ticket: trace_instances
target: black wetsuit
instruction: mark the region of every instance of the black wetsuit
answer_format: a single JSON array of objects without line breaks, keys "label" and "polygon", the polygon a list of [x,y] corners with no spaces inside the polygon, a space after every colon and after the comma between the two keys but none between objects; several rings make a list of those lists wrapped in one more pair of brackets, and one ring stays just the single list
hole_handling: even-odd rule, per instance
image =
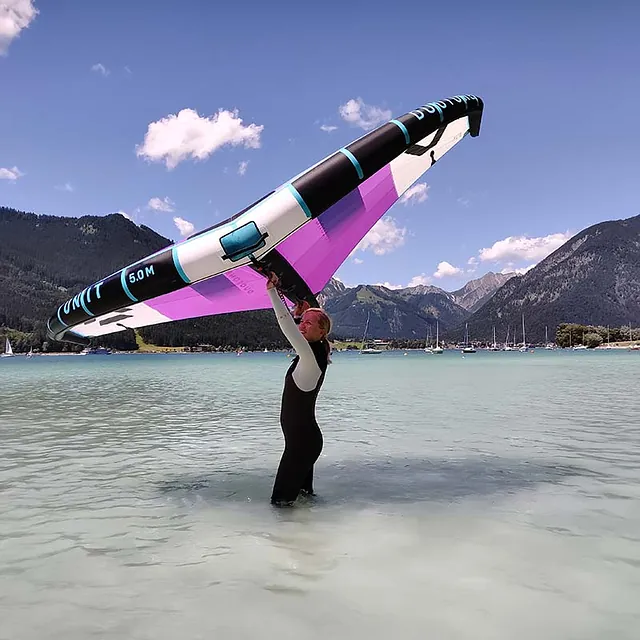
[{"label": "black wetsuit", "polygon": [[271,501],[274,504],[290,504],[295,501],[301,491],[307,494],[313,494],[313,468],[323,448],[323,438],[315,416],[316,399],[323,383],[328,362],[326,340],[309,343],[322,373],[314,389],[310,391],[301,391],[292,377],[300,356],[295,357],[285,376],[280,415],[280,421],[285,440],[285,448],[278,469],[273,489]]}]

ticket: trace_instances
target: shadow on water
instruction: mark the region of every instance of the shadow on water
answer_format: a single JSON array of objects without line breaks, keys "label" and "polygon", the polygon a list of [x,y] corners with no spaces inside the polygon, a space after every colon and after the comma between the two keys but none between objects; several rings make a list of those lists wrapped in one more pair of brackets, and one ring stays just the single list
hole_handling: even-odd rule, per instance
[{"label": "shadow on water", "polygon": [[[558,484],[571,477],[594,475],[594,472],[580,467],[514,459],[476,456],[457,459],[390,458],[370,460],[347,460],[327,465],[321,464],[316,469],[315,491],[320,495],[314,502],[317,506],[324,504],[360,505],[392,503],[451,502],[460,499],[512,494],[543,484]],[[207,476],[174,478],[155,483],[160,492],[185,497],[195,495],[207,501],[239,502],[244,501],[268,501],[275,469],[249,469],[241,472],[215,471]]]}]

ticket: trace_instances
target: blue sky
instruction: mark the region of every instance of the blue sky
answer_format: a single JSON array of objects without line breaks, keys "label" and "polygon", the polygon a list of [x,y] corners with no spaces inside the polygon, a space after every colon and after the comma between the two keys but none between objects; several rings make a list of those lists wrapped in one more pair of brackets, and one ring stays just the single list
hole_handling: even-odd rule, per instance
[{"label": "blue sky", "polygon": [[[423,177],[427,187],[407,203],[396,203],[365,243],[337,272],[345,284],[384,283],[397,286],[426,281],[451,290],[486,272],[528,268],[562,243],[567,235],[600,221],[640,214],[638,169],[640,82],[638,78],[640,7],[635,3],[539,2],[527,7],[504,2],[412,3],[391,8],[389,3],[328,1],[313,7],[297,2],[257,3],[216,3],[201,1],[0,0],[0,204],[38,213],[74,216],[121,212],[173,239],[220,221],[365,132],[365,128],[428,102],[459,94],[477,94],[486,101],[481,137],[463,141]],[[179,146],[176,138],[185,126],[198,133],[198,145]]]}]

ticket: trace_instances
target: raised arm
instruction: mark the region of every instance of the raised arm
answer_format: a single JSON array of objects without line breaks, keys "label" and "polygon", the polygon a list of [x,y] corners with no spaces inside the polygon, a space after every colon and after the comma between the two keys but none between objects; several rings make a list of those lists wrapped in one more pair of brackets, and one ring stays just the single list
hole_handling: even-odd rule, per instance
[{"label": "raised arm", "polygon": [[267,289],[272,303],[278,323],[283,333],[300,358],[293,374],[294,383],[303,391],[313,391],[321,375],[321,370],[317,363],[315,355],[308,342],[299,330],[289,311],[281,299],[275,287]]}]

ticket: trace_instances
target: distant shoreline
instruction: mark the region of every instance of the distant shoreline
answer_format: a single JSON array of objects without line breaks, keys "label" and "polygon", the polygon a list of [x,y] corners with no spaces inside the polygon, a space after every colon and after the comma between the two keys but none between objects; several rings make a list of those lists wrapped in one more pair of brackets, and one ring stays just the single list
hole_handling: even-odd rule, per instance
[{"label": "distant shoreline", "polygon": [[[114,350],[109,354],[86,354],[90,355],[159,355],[176,354],[180,355],[201,354],[233,354],[238,352],[236,350],[218,351],[193,351],[173,349],[174,350],[160,351],[123,350],[123,351]],[[87,357],[79,352],[34,352],[33,356],[42,357],[40,356],[53,357],[59,356],[68,357],[74,357],[78,356]],[[286,349],[275,349],[267,351],[270,353],[287,353],[291,351]],[[253,353],[264,353],[264,349],[259,349],[248,351],[242,350],[242,354]],[[16,357],[22,356],[26,357],[27,352],[14,353]]]},{"label": "distant shoreline", "polygon": [[[180,348],[174,348],[169,350],[112,350],[110,354],[86,354],[90,355],[162,355],[173,354],[181,355],[200,354],[231,354],[238,353],[238,350],[231,350],[219,351],[215,350],[207,351],[200,351],[180,350]],[[590,351],[611,351],[634,350],[630,348],[640,346],[636,340],[632,342],[619,342],[588,349]],[[80,352],[34,352],[33,357],[86,357]],[[405,348],[390,348],[384,350],[389,352],[404,351],[423,351],[423,347],[407,347]],[[264,349],[256,349],[254,350],[240,350],[242,354],[265,353]],[[268,353],[291,353],[292,349],[275,349],[266,351]],[[356,354],[359,349],[348,349],[342,350],[334,349],[334,352],[343,353],[351,352]],[[573,351],[572,347],[556,347],[556,351]],[[538,347],[529,347],[530,350],[546,351],[543,345]],[[458,347],[445,348],[445,350],[454,352],[461,351]],[[477,347],[477,351],[491,351],[489,348]],[[16,357],[27,356],[26,352],[15,353]]]}]

